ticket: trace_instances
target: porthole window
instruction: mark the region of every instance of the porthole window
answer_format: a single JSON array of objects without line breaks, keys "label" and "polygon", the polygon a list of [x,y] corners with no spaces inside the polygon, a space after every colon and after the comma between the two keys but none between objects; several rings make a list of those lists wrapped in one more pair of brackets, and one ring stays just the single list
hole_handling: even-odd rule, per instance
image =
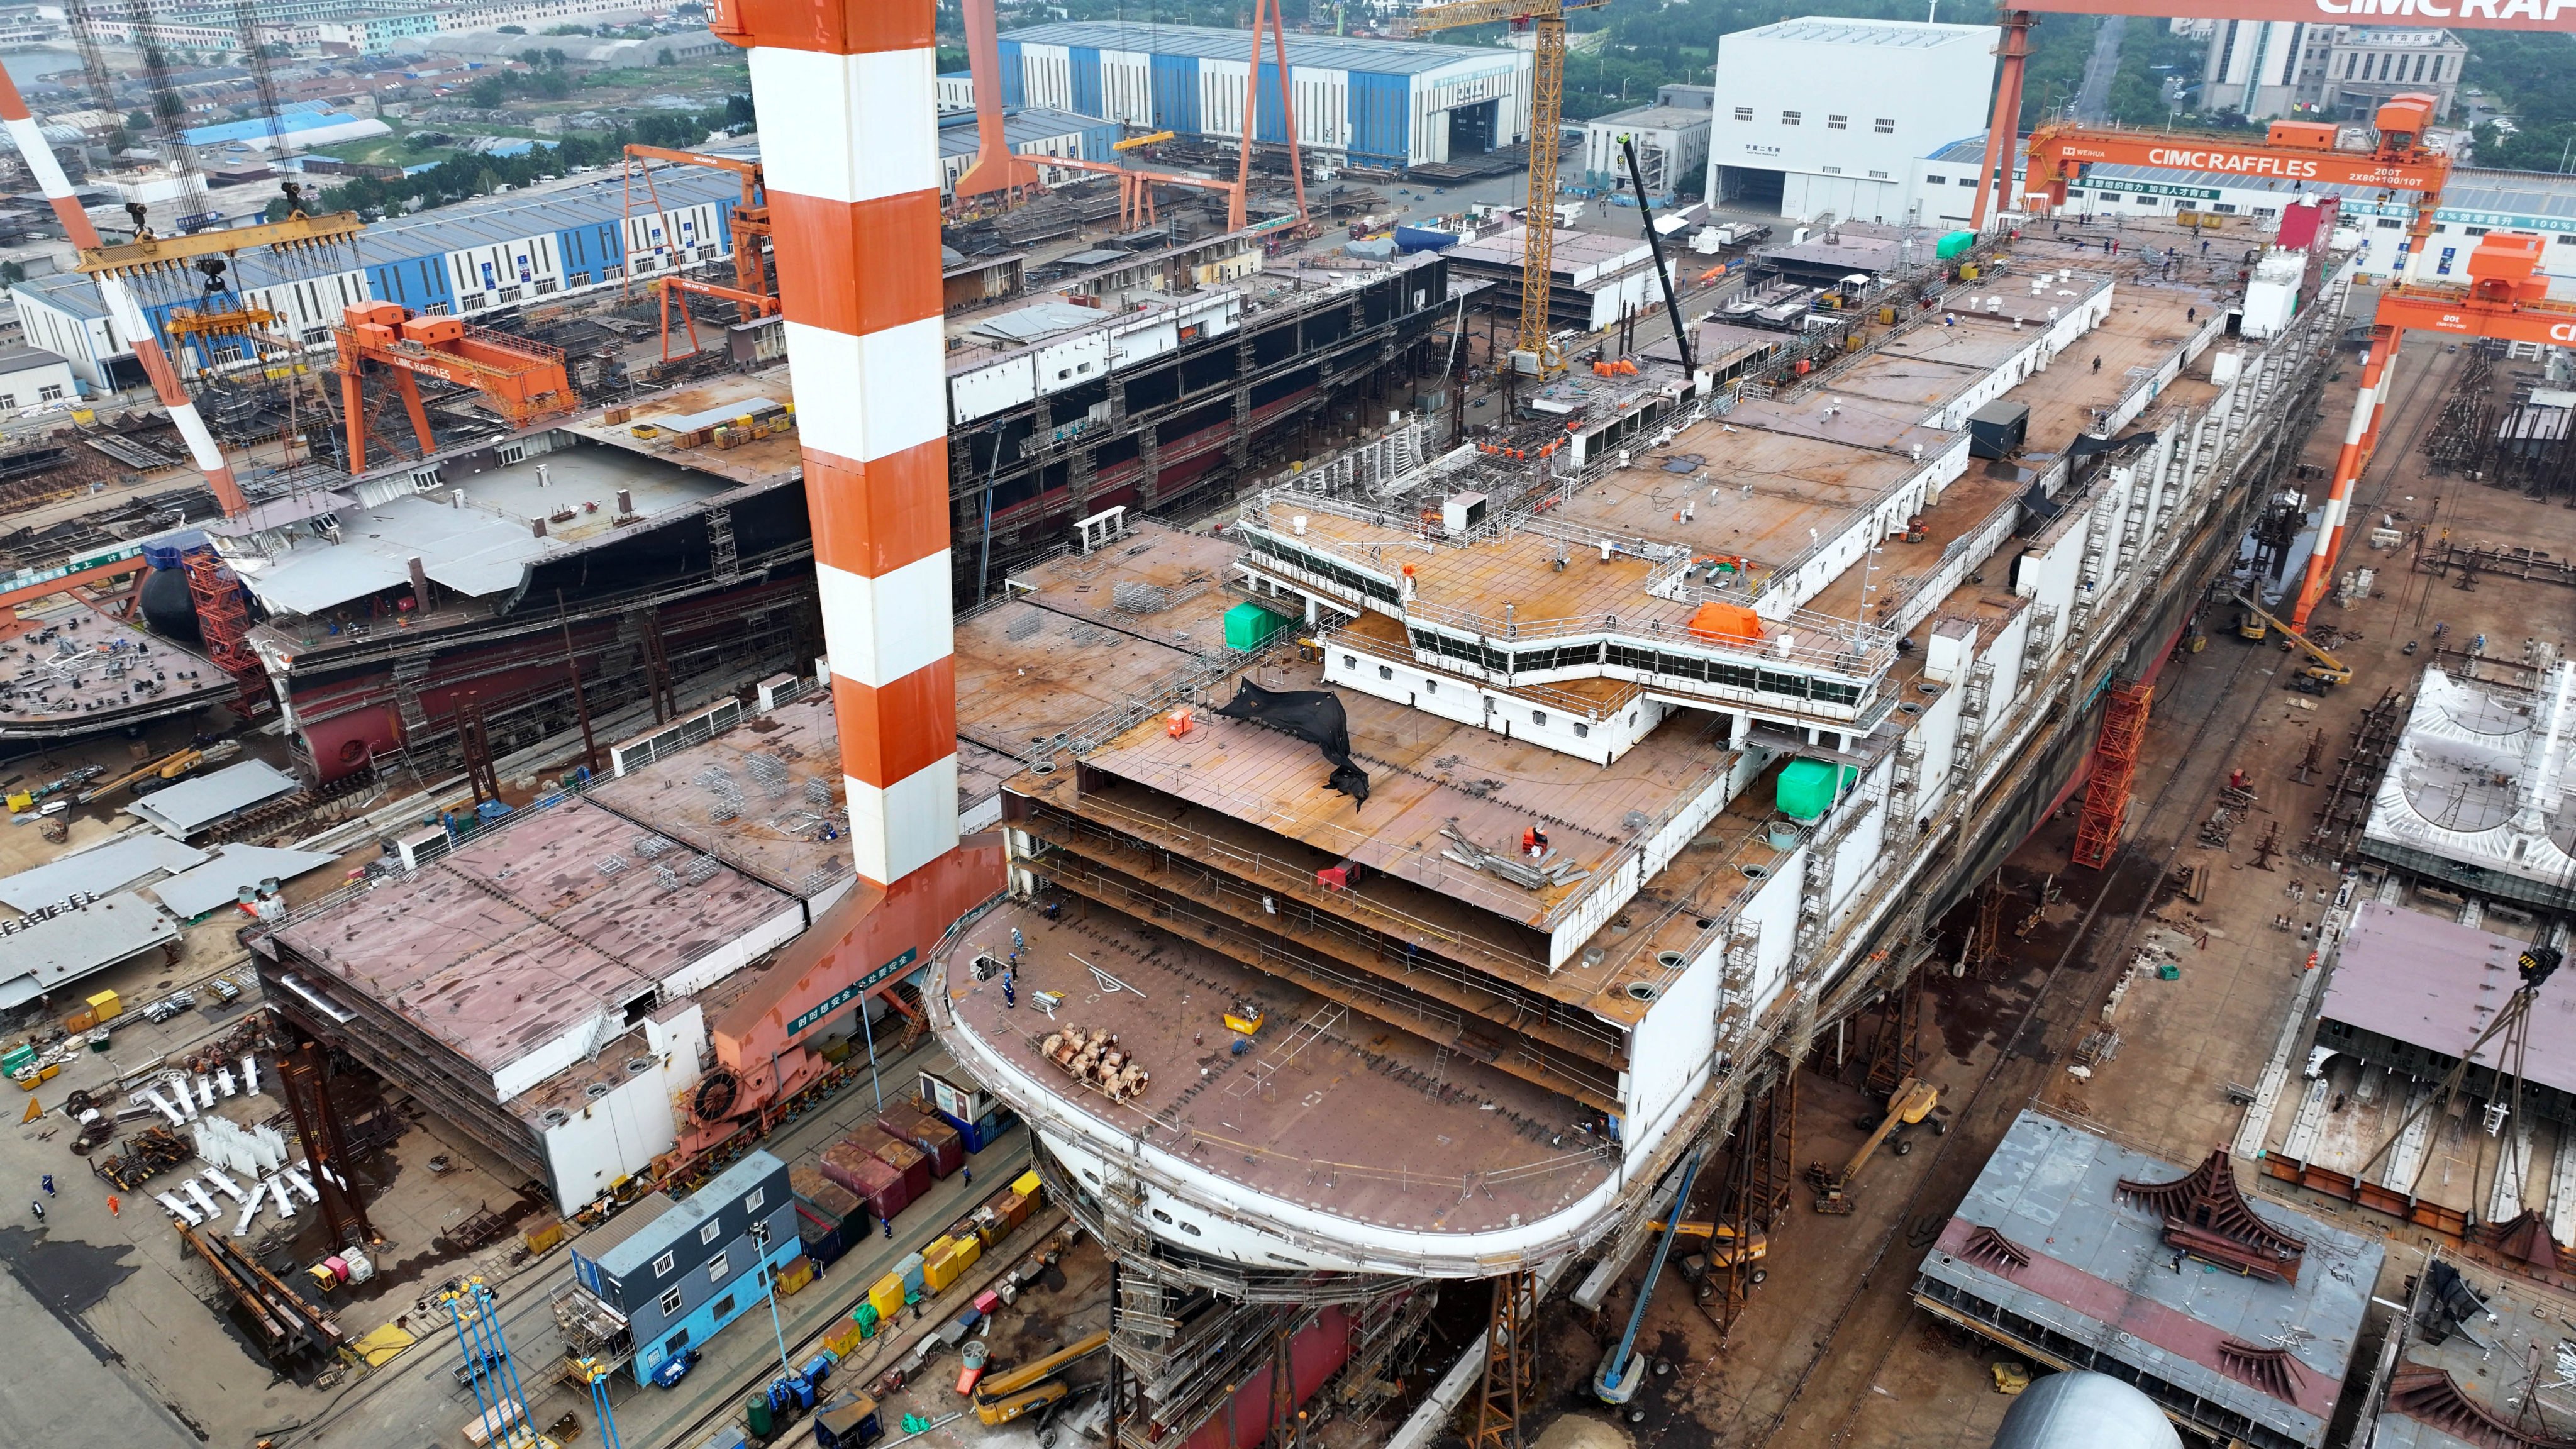
[{"label": "porthole window", "polygon": [[1532,723],[1537,726],[1545,726],[1548,722],[1548,717],[1546,711],[1534,709],[1531,713]]},{"label": "porthole window", "polygon": [[1202,1231],[1196,1224],[1183,1222],[1177,1225],[1185,1232],[1193,1236],[1204,1236]]},{"label": "porthole window", "polygon": [[1573,733],[1578,738],[1588,738],[1589,728],[1587,723],[1578,722],[1573,725]]},{"label": "porthole window", "polygon": [[1426,676],[1424,684],[1424,694],[1437,694],[1437,680]]},{"label": "porthole window", "polygon": [[1170,1215],[1159,1209],[1150,1209],[1151,1215],[1157,1221],[1167,1225],[1173,1224],[1174,1220]]},{"label": "porthole window", "polygon": [[1381,680],[1392,680],[1392,670],[1391,666],[1383,665],[1378,666],[1378,674]]},{"label": "porthole window", "polygon": [[1343,660],[1345,669],[1355,669],[1357,665],[1356,654],[1344,653]]}]

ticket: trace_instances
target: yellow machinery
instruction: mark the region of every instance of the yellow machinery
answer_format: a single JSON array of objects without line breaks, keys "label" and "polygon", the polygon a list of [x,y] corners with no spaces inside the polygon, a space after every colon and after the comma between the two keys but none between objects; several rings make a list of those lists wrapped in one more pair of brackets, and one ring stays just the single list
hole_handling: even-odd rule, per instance
[{"label": "yellow machinery", "polygon": [[1563,360],[1552,355],[1548,348],[1553,238],[1567,45],[1566,11],[1603,6],[1609,0],[1446,0],[1416,9],[1407,20],[1415,34],[1466,26],[1500,23],[1532,32],[1534,57],[1526,216],[1519,325],[1512,363],[1516,371],[1546,377],[1563,368]]},{"label": "yellow machinery", "polygon": [[1177,134],[1170,130],[1162,130],[1143,135],[1129,138],[1112,143],[1111,150],[1118,152],[1129,151],[1173,140]]},{"label": "yellow machinery", "polygon": [[1229,1030],[1247,1037],[1255,1035],[1266,1018],[1261,1007],[1248,999],[1241,999],[1223,1014],[1223,1022]]},{"label": "yellow machinery", "polygon": [[2243,592],[2234,596],[2243,611],[2236,629],[2240,637],[2259,642],[2267,636],[2267,627],[2280,631],[2284,648],[2293,648],[2306,654],[2312,662],[2301,669],[2294,684],[2317,692],[2351,682],[2353,670],[2338,658],[2280,619],[2264,610]]},{"label": "yellow machinery", "polygon": [[985,1377],[977,1385],[972,1398],[978,1417],[985,1425],[997,1425],[1014,1420],[1031,1410],[1067,1396],[1071,1389],[1055,1376],[1074,1363],[1104,1349],[1110,1337],[1105,1330],[1087,1336],[1061,1350],[1004,1373]]},{"label": "yellow machinery", "polygon": [[[1710,1239],[1707,1257],[1713,1266],[1724,1268],[1757,1262],[1767,1257],[1767,1235],[1757,1230],[1739,1239],[1733,1227],[1706,1220],[1686,1220],[1680,1222],[1676,1231],[1677,1236]],[[1650,1231],[1660,1233],[1667,1229],[1666,1219],[1656,1219],[1649,1222]]]},{"label": "yellow machinery", "polygon": [[80,794],[77,803],[85,804],[107,797],[127,788],[155,780],[164,784],[178,780],[212,758],[220,758],[238,751],[239,745],[226,741],[203,750],[193,747],[184,748]]},{"label": "yellow machinery", "polygon": [[[1809,1183],[1816,1188],[1815,1210],[1822,1213],[1848,1215],[1856,1210],[1848,1191],[1855,1175],[1897,1128],[1923,1123],[1938,1108],[1938,1088],[1918,1078],[1908,1077],[1891,1094],[1885,1114],[1837,1174],[1818,1163],[1808,1170]],[[1910,1151],[1910,1143],[1899,1141],[1893,1149],[1898,1156]],[[1943,1121],[1934,1120],[1934,1131],[1944,1131]]]}]

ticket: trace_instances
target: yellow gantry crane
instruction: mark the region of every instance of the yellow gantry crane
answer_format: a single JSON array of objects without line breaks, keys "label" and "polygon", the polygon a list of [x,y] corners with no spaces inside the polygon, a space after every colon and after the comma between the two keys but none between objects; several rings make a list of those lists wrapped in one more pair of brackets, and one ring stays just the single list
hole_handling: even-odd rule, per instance
[{"label": "yellow gantry crane", "polygon": [[1567,12],[1606,5],[1609,0],[1448,0],[1419,7],[1408,19],[1408,28],[1417,34],[1479,24],[1508,23],[1515,31],[1528,30],[1534,38],[1534,77],[1529,132],[1529,161],[1520,318],[1513,363],[1516,370],[1546,377],[1563,365],[1549,350],[1549,309],[1555,205],[1565,71]]}]

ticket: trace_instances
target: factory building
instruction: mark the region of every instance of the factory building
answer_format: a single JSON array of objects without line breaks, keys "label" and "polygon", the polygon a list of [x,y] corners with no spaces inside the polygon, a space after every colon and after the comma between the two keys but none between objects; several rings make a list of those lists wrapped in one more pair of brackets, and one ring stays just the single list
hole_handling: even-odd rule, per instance
[{"label": "factory building", "polygon": [[1679,193],[1695,199],[1705,185],[1713,111],[1713,90],[1707,86],[1667,85],[1660,88],[1655,103],[1619,111],[1586,121],[1582,171],[1585,184],[1624,191],[1628,183],[1619,143],[1624,135],[1634,142],[1648,195],[1660,202]]},{"label": "factory building", "polygon": [[[1533,58],[1528,52],[1302,34],[1287,37],[1298,143],[1310,153],[1365,167],[1399,169],[1421,164],[1464,160],[1527,140]],[[1051,107],[1147,130],[1169,130],[1190,138],[1233,141],[1240,138],[1254,37],[1248,30],[1110,22],[1065,22],[1014,30],[999,40],[1004,104]],[[1275,61],[1263,60],[1265,104],[1256,126],[1256,140],[1284,145],[1288,125],[1275,102]]]},{"label": "factory building", "polygon": [[1987,121],[1995,26],[1806,17],[1727,35],[1720,41],[1706,195],[1712,203],[1808,218],[1829,211],[1846,220],[1898,222],[1906,218],[1913,161],[1950,139],[1982,131]]},{"label": "factory building", "polygon": [[[1005,139],[1013,153],[1031,157],[1060,156],[1077,159],[1106,160],[1113,158],[1112,145],[1122,136],[1119,125],[1063,111],[1040,107],[1025,107],[1007,111],[1004,121]],[[951,110],[943,107],[939,135],[942,197],[952,196],[956,182],[974,163],[980,145],[970,102],[965,109]],[[1081,181],[1084,174],[1069,169],[1040,167],[1042,178],[1049,186]]]},{"label": "factory building", "polygon": [[2213,26],[2203,70],[2202,108],[2257,119],[2305,113],[2366,122],[2381,102],[2402,91],[2435,95],[2437,117],[2449,115],[2469,52],[2467,45],[2445,29],[2422,27],[2342,26],[2281,21],[2233,20]]},{"label": "factory building", "polygon": [[[276,329],[312,346],[327,345],[345,307],[376,301],[401,303],[419,313],[470,318],[546,297],[592,291],[622,283],[630,268],[637,277],[730,257],[730,213],[740,185],[731,175],[689,168],[664,168],[654,175],[660,211],[640,197],[632,215],[617,177],[532,196],[498,196],[376,225],[340,252],[338,269],[318,272],[307,255],[293,274],[248,251],[233,259],[230,280],[248,305],[279,313]],[[82,382],[112,390],[143,385],[131,338],[119,336],[87,276],[69,273],[30,279],[12,288],[29,344],[63,356]],[[164,330],[172,308],[203,306],[191,276],[186,286],[140,297],[163,343],[185,371],[231,360],[177,347]]]}]

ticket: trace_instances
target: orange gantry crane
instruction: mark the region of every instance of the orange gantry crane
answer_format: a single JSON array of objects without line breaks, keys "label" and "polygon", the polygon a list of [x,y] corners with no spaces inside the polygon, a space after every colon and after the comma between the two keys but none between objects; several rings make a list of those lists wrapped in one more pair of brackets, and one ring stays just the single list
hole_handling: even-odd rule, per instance
[{"label": "orange gantry crane", "polygon": [[374,303],[345,309],[342,322],[335,329],[347,440],[347,470],[354,476],[366,468],[367,413],[362,380],[370,363],[389,372],[403,401],[423,457],[436,447],[417,382],[424,376],[477,389],[513,429],[575,409],[580,403],[569,381],[561,349],[445,317],[415,316],[396,303]]},{"label": "orange gantry crane", "polygon": [[632,184],[639,169],[654,213],[662,211],[650,167],[635,168],[635,161],[657,161],[733,172],[741,181],[741,196],[731,212],[730,227],[736,279],[735,292],[752,295],[742,299],[744,321],[752,321],[776,307],[768,260],[773,229],[762,164],[757,158],[734,157],[629,143],[623,150],[629,167],[625,177],[625,217],[632,222]]},{"label": "orange gantry crane", "polygon": [[2037,127],[2028,138],[2023,193],[2027,211],[2042,216],[2064,204],[2070,184],[2081,182],[2084,166],[2102,164],[2214,173],[2293,182],[2299,186],[2348,186],[2413,197],[2415,216],[2408,254],[2421,254],[2451,170],[2450,158],[2424,144],[2439,104],[2430,94],[2398,94],[2376,108],[2376,142],[2367,150],[2343,150],[2337,146],[2338,127],[2328,122],[2275,121],[2261,143],[2231,137],[2052,123]]},{"label": "orange gantry crane", "polygon": [[[2010,186],[2006,162],[2019,126],[2030,29],[2047,13],[2160,17],[2171,10],[2170,0],[2008,0],[1997,7],[1999,75],[1971,225],[1982,232],[1991,214],[1993,197]],[[2403,12],[2449,28],[2494,29],[2566,32],[2576,27],[2576,17],[2558,0],[2408,0]],[[2335,17],[2351,17],[2350,23],[2370,24],[2364,17],[2380,12],[2373,0],[2230,0],[2201,12],[2218,22],[2335,24]]]},{"label": "orange gantry crane", "polygon": [[2407,330],[2561,347],[2576,347],[2576,303],[2549,300],[2547,279],[2540,273],[2544,237],[2530,233],[2494,232],[2479,238],[2468,259],[2466,283],[2402,282],[2383,291],[2377,305],[2357,403],[2337,458],[2332,485],[2290,622],[2302,630],[2332,581],[2334,565],[2346,537],[2350,495],[2377,444],[2387,372]]}]

